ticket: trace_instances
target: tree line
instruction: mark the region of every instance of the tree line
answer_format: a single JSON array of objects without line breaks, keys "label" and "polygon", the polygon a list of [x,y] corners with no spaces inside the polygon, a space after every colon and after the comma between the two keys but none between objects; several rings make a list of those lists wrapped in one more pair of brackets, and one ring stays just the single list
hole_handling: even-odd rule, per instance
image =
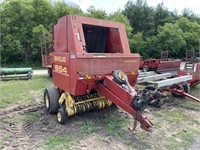
[{"label": "tree line", "polygon": [[66,15],[71,14],[91,17],[100,19],[104,19],[116,21],[124,23],[129,41],[131,52],[138,52],[145,58],[159,58],[161,50],[168,50],[171,57],[176,58],[181,58],[185,56],[185,50],[199,50],[200,36],[200,16],[195,15],[191,10],[184,9],[181,15],[175,11],[171,12],[165,7],[163,3],[158,4],[156,7],[149,7],[145,0],[137,0],[136,2],[128,1],[123,10],[119,10],[113,13],[109,14],[103,9],[96,9],[91,5],[87,10],[87,12],[83,12],[78,5],[70,6],[63,1],[54,2],[49,0],[7,0],[0,3],[0,7],[1,21],[0,25],[1,31],[1,43],[0,47],[1,53],[1,61],[2,65],[6,64],[21,63],[30,63],[41,62],[41,58],[40,41],[41,35],[50,31],[59,18]]}]

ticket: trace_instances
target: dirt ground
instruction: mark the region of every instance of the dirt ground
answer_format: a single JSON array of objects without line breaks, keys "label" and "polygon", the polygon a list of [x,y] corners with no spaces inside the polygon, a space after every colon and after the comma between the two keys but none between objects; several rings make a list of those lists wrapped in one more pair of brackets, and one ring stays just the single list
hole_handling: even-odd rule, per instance
[{"label": "dirt ground", "polygon": [[[186,105],[182,105],[180,100],[173,100],[172,97],[165,99],[165,102],[161,108],[156,108],[148,107],[145,111],[145,113],[155,125],[155,129],[150,134],[140,129],[138,124],[135,134],[128,130],[128,126],[133,124],[133,120],[131,117],[115,106],[102,110],[86,113],[70,118],[65,125],[61,125],[56,122],[56,116],[46,114],[44,110],[44,105],[41,98],[35,99],[32,104],[26,105],[20,104],[0,110],[0,133],[1,149],[9,150],[24,149],[22,150],[31,149],[64,149],[87,150],[99,149],[100,150],[118,150],[147,149],[183,149],[185,148],[176,147],[176,143],[184,144],[179,134],[190,133],[199,139],[200,131],[199,127],[200,121],[199,116],[200,114],[198,108],[200,107],[193,107],[193,102],[191,106]],[[165,120],[165,117],[162,113],[166,111],[173,112],[179,111],[180,108],[185,111],[190,118],[187,120],[178,122],[175,117],[175,121]],[[117,120],[129,122],[123,126],[119,126],[119,129],[113,129],[109,130],[108,123],[106,127],[106,118],[112,118],[113,116],[120,118],[124,118],[127,120]],[[49,138],[59,136],[67,139],[67,143],[60,143],[61,146],[55,146],[49,147],[54,141],[49,140]],[[95,131],[88,130],[88,126],[83,124],[88,121],[94,122],[97,128],[91,127]],[[187,150],[192,149],[199,149],[199,141],[195,141],[191,142],[197,145],[195,147],[189,146],[186,147]],[[196,130],[192,132],[191,128]],[[87,127],[84,130],[83,126]]]},{"label": "dirt ground", "polygon": [[[143,131],[138,123],[135,133],[129,131],[128,127],[133,126],[134,122],[133,118],[117,107],[113,106],[102,110],[94,111],[74,116],[70,118],[65,125],[57,124],[56,115],[50,115],[45,112],[42,95],[45,87],[52,85],[52,80],[46,76],[34,76],[32,80],[26,81],[16,81],[0,82],[0,149],[7,150],[41,150],[45,149],[52,150],[68,149],[75,150],[128,150],[141,149],[164,150],[168,149],[179,150],[184,149],[188,150],[192,149],[200,149],[199,136],[200,138],[200,103],[193,102],[186,99],[178,99],[171,96],[167,98],[163,99],[163,103],[161,108],[156,108],[148,106],[145,110],[144,113],[154,124],[153,132],[149,132]],[[199,98],[200,98],[200,85],[191,91],[191,94]]]}]

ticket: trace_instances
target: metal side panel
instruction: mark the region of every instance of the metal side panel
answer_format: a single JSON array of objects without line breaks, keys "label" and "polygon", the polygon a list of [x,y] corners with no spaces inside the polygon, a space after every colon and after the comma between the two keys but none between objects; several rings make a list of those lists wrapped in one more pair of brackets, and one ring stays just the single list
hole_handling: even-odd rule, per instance
[{"label": "metal side panel", "polygon": [[157,80],[164,79],[171,77],[173,75],[170,73],[165,73],[166,74],[151,75],[153,76],[140,77],[137,79],[137,83],[141,83],[146,82]]},{"label": "metal side panel", "polygon": [[152,83],[154,84],[155,88],[165,87],[166,86],[170,86],[171,85],[180,83],[185,82],[192,79],[192,75],[185,75],[187,76],[175,77],[177,78],[168,79],[156,82]]},{"label": "metal side panel", "polygon": [[150,72],[139,72],[139,78],[142,77],[151,76],[157,74],[153,71],[148,71]]}]

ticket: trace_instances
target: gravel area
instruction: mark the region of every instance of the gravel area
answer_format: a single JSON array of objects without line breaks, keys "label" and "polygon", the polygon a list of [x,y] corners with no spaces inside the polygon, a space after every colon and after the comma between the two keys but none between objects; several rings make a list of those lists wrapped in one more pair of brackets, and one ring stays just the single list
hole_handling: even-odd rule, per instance
[{"label": "gravel area", "polygon": [[48,72],[47,69],[42,69],[44,70],[33,70],[33,75],[41,75],[46,74],[47,76]]}]

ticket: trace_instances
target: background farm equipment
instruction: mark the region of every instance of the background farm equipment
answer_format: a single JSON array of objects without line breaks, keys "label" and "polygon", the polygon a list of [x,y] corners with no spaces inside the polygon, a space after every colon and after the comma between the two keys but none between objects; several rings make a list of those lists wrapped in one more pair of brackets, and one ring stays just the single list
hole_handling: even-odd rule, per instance
[{"label": "background farm equipment", "polygon": [[[200,63],[196,63],[195,58],[195,52],[193,51],[186,51],[186,60],[184,68],[182,70],[178,70],[176,74],[170,73],[158,74],[156,75],[155,73],[153,74],[150,72],[141,73],[141,77],[139,74],[139,77],[137,81],[139,84],[144,83],[150,84],[144,89],[146,89],[151,91],[160,90],[158,91],[163,92],[165,91],[170,92],[173,96],[182,98],[187,97],[191,100],[193,100],[199,102],[200,102],[200,100],[197,98],[196,98],[189,94],[190,90],[190,88],[195,86],[199,84],[200,82]],[[160,99],[157,99],[152,102],[149,103],[155,106],[159,106],[160,104]]]},{"label": "background farm equipment", "polygon": [[147,59],[140,62],[140,70],[141,68],[144,72],[149,71],[155,71],[159,73],[170,72],[174,74],[176,74],[176,73],[180,68],[181,61],[179,60],[170,60],[168,57],[168,51],[162,51],[161,54],[161,59]]},{"label": "background farm equipment", "polygon": [[52,65],[51,67],[52,59],[51,55],[52,49],[52,36],[51,32],[47,32],[43,34],[42,35],[40,39],[41,51],[42,63],[42,67],[46,68],[48,69],[48,73],[49,77],[52,77]]},{"label": "background farm equipment", "polygon": [[[147,90],[149,92],[154,92],[158,91],[161,93],[168,92],[172,94],[173,96],[181,98],[187,97],[191,100],[193,100],[199,102],[200,102],[200,100],[197,98],[189,94],[190,90],[190,83],[193,83],[194,81],[193,76],[191,75],[185,74],[181,76],[178,76],[174,77],[174,75],[170,73],[163,73],[165,74],[160,74],[149,76],[143,77],[139,77],[138,80],[138,84],[142,84],[146,85],[145,90]],[[153,100],[148,103],[149,104],[157,107],[160,106],[161,99],[167,96],[168,95],[163,94],[159,94],[163,96],[161,97],[160,98],[158,95],[156,99],[151,99]],[[198,78],[198,84],[199,82],[200,78],[199,80]]]},{"label": "background farm equipment", "polygon": [[32,68],[0,68],[0,79],[3,80],[19,79],[27,79],[27,80],[31,78],[32,76],[32,72],[33,74]]},{"label": "background farm equipment", "polygon": [[186,52],[186,58],[185,65],[183,70],[179,70],[177,73],[177,76],[192,75],[192,80],[188,81],[190,86],[191,87],[195,86],[200,83],[200,64],[197,60],[197,56],[199,55],[196,55],[197,53],[196,54],[194,50],[189,50],[187,51]]}]

